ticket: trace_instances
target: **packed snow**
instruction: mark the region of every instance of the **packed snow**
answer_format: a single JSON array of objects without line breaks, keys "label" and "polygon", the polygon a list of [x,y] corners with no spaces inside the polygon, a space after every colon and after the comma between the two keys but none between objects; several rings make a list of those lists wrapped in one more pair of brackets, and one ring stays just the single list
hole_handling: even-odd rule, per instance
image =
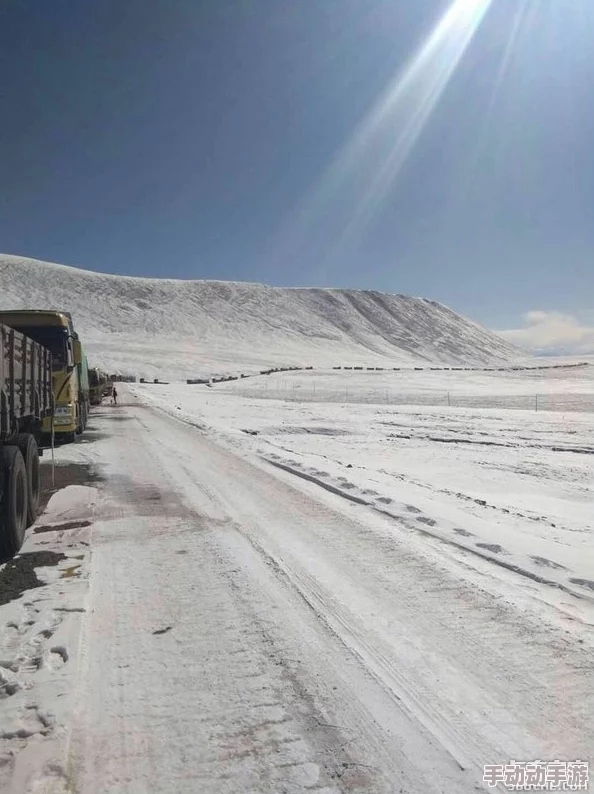
[{"label": "packed snow", "polygon": [[198,280],[192,281],[138,278],[102,274],[20,257],[0,255],[0,309],[52,307],[70,311],[89,351],[92,364],[119,373],[131,373],[144,378],[192,378],[219,372],[252,371],[271,366],[400,365],[434,362],[449,364],[483,365],[527,356],[502,338],[431,300],[377,292],[336,289],[284,289],[255,284]]}]

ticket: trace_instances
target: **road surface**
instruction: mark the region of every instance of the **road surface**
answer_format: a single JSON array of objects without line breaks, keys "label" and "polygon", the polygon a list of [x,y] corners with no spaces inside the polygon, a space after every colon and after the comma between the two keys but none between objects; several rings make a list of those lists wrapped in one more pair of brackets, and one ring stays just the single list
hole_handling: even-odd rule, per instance
[{"label": "road surface", "polygon": [[[128,404],[98,410],[86,443],[75,450],[101,480],[89,517],[85,581],[77,583],[84,614],[63,647],[62,662],[71,668],[70,708],[54,723],[52,739],[65,759],[46,764],[35,783],[13,762],[8,791],[75,791],[81,794],[161,792],[340,792],[465,793],[483,789],[483,765],[540,759],[589,760],[594,744],[594,656],[590,606],[563,593],[555,607],[541,598],[538,584],[456,550],[269,464],[230,442],[122,396]],[[3,736],[11,758],[27,752],[26,737]]]}]

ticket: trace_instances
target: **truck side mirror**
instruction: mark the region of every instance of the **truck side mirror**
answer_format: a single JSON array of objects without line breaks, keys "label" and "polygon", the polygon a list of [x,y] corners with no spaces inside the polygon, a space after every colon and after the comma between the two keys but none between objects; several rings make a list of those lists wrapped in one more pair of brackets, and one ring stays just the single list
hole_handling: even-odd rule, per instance
[{"label": "truck side mirror", "polygon": [[74,363],[76,366],[83,364],[83,354],[81,342],[78,340],[73,340]]}]

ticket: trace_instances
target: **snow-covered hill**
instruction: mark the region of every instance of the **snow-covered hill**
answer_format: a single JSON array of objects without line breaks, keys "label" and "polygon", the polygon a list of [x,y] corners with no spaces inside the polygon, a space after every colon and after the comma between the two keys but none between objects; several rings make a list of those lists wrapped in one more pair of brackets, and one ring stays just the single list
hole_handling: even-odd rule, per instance
[{"label": "snow-covered hill", "polygon": [[244,283],[135,278],[102,274],[16,256],[0,255],[0,308],[57,308],[70,311],[93,363],[114,372],[130,372],[143,377],[190,377],[218,371],[240,370],[246,372],[264,366],[299,365],[306,366],[416,364],[423,362],[475,365],[521,357],[521,352],[493,333],[460,316],[441,304],[420,298],[369,291],[330,289],[287,289]]}]

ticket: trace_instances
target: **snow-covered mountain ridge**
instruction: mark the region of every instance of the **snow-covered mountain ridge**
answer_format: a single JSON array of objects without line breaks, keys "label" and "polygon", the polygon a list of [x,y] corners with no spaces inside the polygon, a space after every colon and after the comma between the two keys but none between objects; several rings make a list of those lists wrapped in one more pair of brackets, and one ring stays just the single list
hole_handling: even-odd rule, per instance
[{"label": "snow-covered mountain ridge", "polygon": [[431,300],[378,292],[338,289],[272,287],[259,284],[199,280],[189,281],[108,275],[22,257],[0,254],[0,308],[59,308],[71,312],[77,328],[87,347],[92,363],[114,371],[129,371],[141,376],[189,377],[215,371],[242,370],[246,372],[262,366],[299,365],[409,365],[428,363],[479,365],[519,358],[523,354],[500,337]]}]

